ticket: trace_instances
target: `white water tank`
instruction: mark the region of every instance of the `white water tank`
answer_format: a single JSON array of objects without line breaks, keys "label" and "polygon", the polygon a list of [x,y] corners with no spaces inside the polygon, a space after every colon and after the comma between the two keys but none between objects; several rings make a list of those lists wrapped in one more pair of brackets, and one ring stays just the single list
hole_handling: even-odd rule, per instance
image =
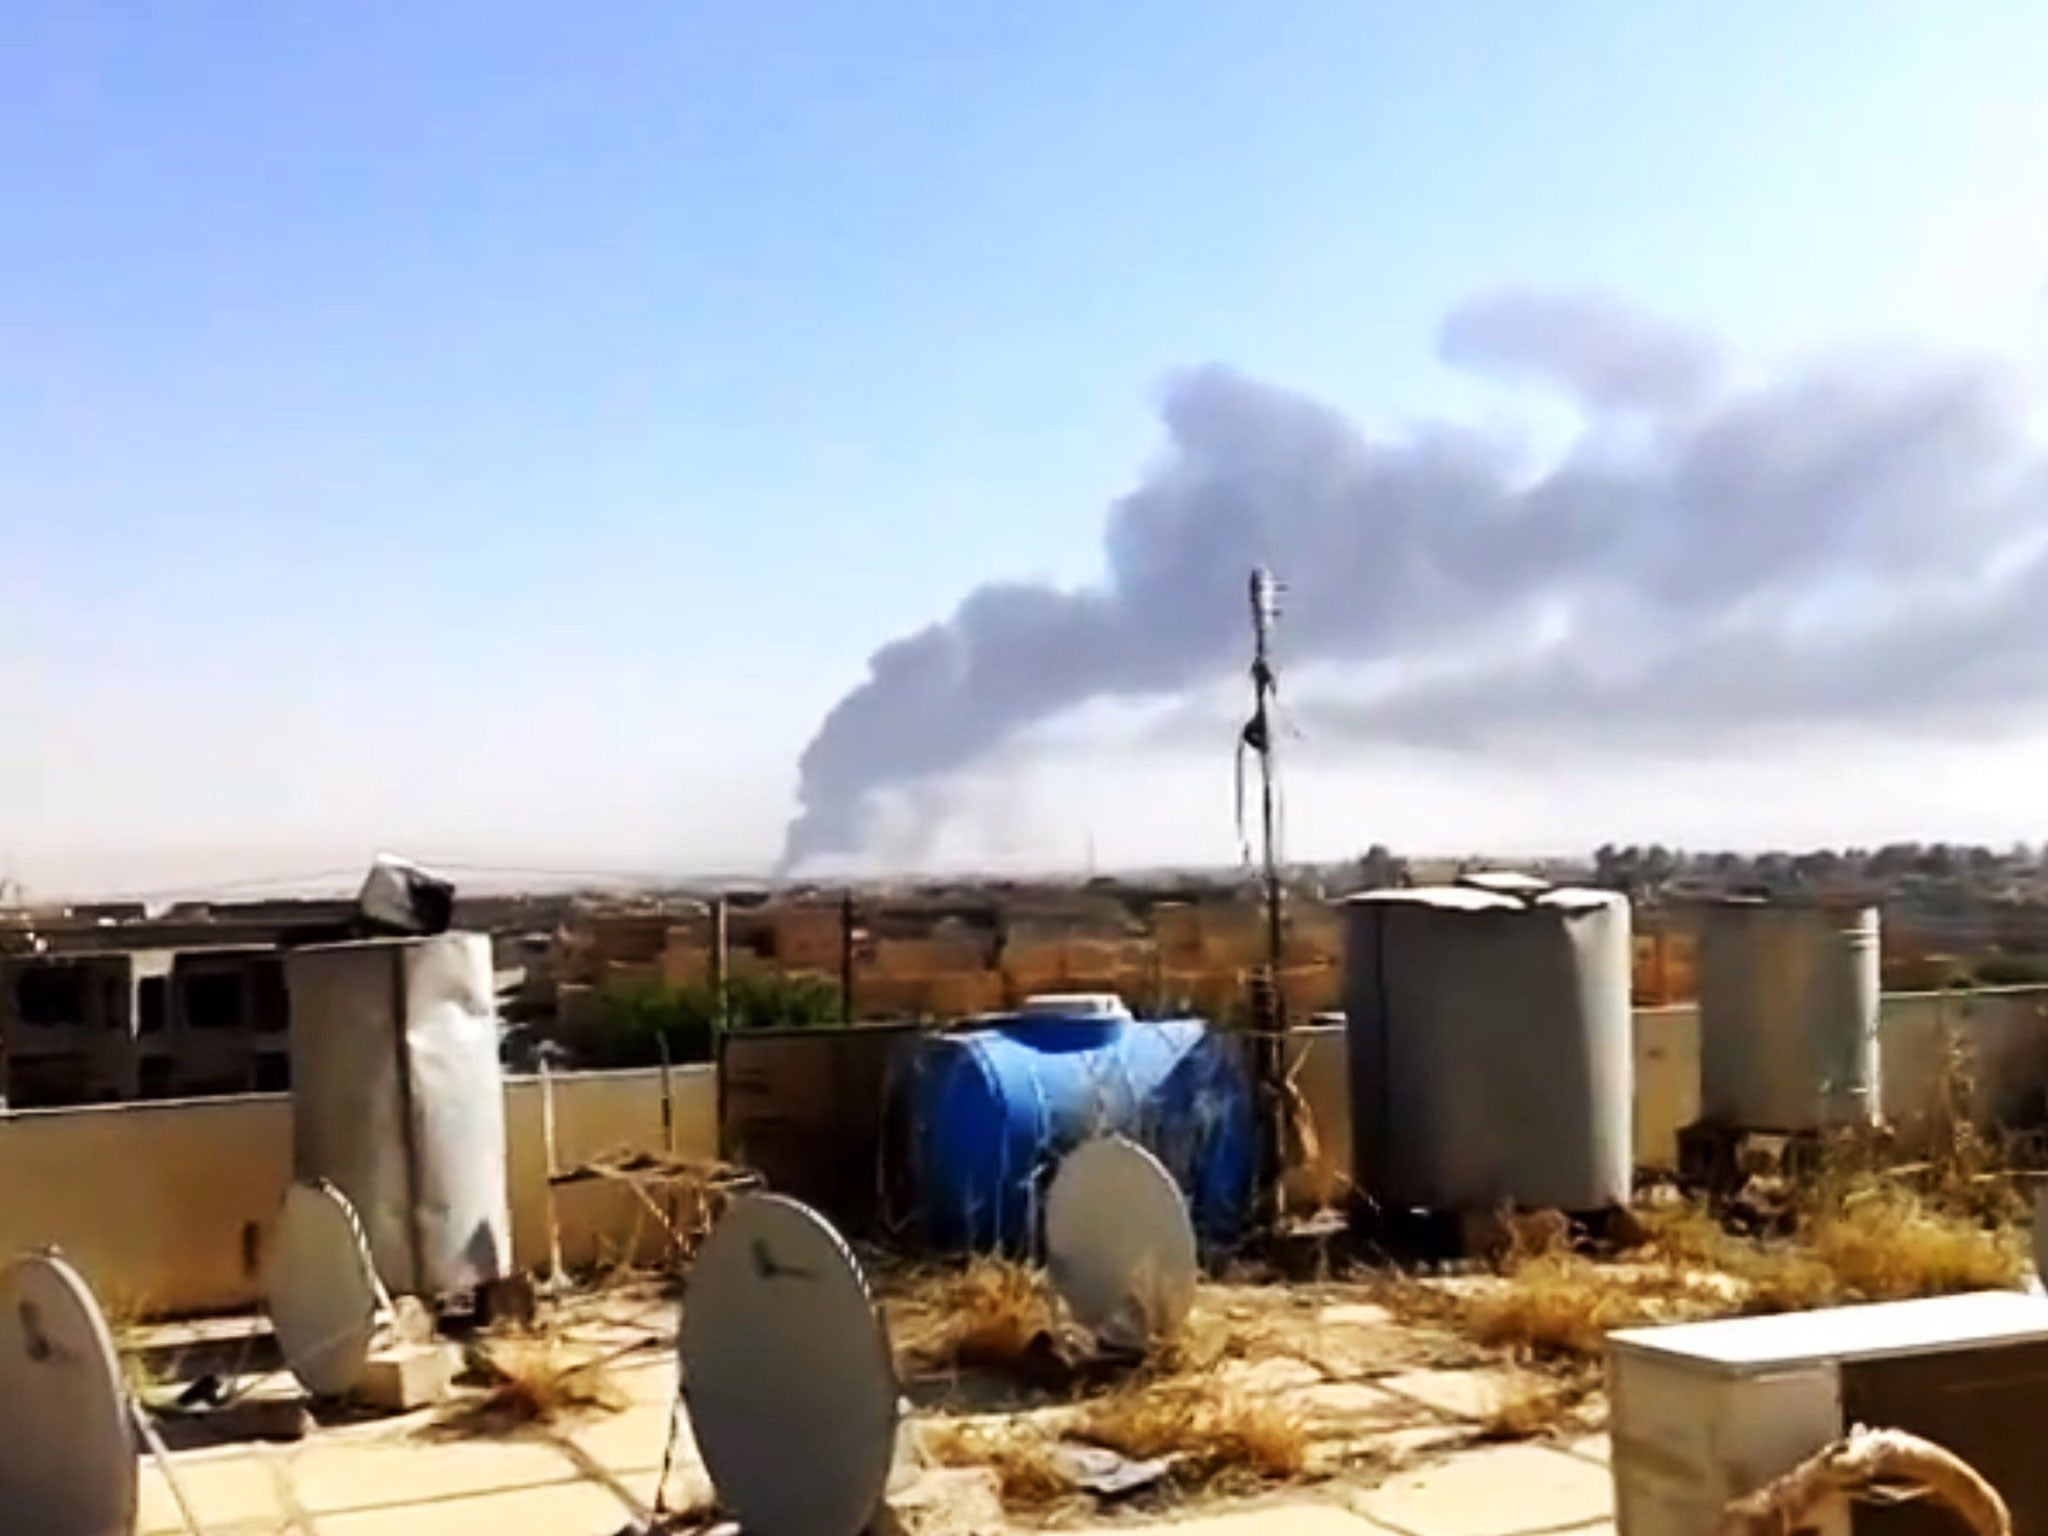
[{"label": "white water tank", "polygon": [[1697,960],[1702,1119],[1740,1130],[1796,1132],[1874,1123],[1881,1113],[1880,1000],[1880,932],[1878,908],[1864,903],[1731,898],[1704,904],[1699,911]]},{"label": "white water tank", "polygon": [[1501,884],[1372,891],[1349,899],[1345,983],[1355,1182],[1389,1209],[1493,1210],[1501,1204],[1589,1212],[1627,1200],[1632,1188],[1631,914],[1625,897],[1608,891]]},{"label": "white water tank", "polygon": [[503,1083],[490,941],[481,934],[451,933],[438,936],[312,946],[288,954],[295,1178],[331,1180],[356,1208],[381,1278],[394,1293],[434,1296],[468,1290],[510,1274],[512,1261]]}]

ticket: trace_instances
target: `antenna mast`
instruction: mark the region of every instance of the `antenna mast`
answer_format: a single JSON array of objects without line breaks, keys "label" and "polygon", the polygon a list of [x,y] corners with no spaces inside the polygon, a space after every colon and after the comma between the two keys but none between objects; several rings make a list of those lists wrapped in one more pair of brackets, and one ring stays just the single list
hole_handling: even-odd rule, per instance
[{"label": "antenna mast", "polygon": [[1280,985],[1282,942],[1282,893],[1277,831],[1275,746],[1270,706],[1277,689],[1268,646],[1277,611],[1278,584],[1263,566],[1251,572],[1249,591],[1254,641],[1251,675],[1254,685],[1254,711],[1242,733],[1241,748],[1248,747],[1258,755],[1261,781],[1262,868],[1266,935],[1265,963],[1253,993],[1257,1061],[1267,1119],[1266,1148],[1271,1161],[1267,1186],[1270,1215],[1278,1219],[1286,1155],[1284,1100],[1286,1064],[1281,1035],[1286,1026],[1284,1001]]},{"label": "antenna mast", "polygon": [[1254,712],[1244,731],[1244,742],[1258,755],[1261,778],[1262,867],[1266,918],[1266,1017],[1260,1020],[1262,1028],[1281,1028],[1284,1012],[1279,993],[1282,927],[1282,903],[1276,823],[1276,759],[1269,704],[1277,689],[1269,652],[1270,631],[1278,614],[1276,582],[1264,567],[1253,569],[1249,590],[1254,639],[1254,657],[1250,671],[1254,685]]}]

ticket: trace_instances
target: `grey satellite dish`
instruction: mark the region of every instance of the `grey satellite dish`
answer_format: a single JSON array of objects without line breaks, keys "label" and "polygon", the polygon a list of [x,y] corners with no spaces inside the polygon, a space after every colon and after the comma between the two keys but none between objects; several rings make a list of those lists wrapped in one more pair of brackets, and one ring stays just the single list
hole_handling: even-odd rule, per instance
[{"label": "grey satellite dish", "polygon": [[0,1520],[9,1536],[124,1536],[136,1528],[139,1476],[132,1410],[108,1328],[86,1284],[69,1264],[53,1253],[24,1256],[0,1274],[0,1444]]},{"label": "grey satellite dish", "polygon": [[810,1208],[780,1195],[751,1195],[734,1202],[708,1237],[688,1277],[679,1338],[684,1394],[694,1435],[719,1501],[750,1536],[859,1536],[880,1506],[894,1457],[900,1409],[890,1345],[857,1261],[835,1230]]},{"label": "grey satellite dish", "polygon": [[344,1196],[325,1181],[294,1183],[288,1191],[269,1246],[265,1283],[273,1332],[293,1374],[312,1396],[325,1398],[345,1396],[362,1377],[381,1324],[390,1311],[356,1215]]},{"label": "grey satellite dish", "polygon": [[1171,1174],[1150,1152],[1122,1137],[1110,1137],[1086,1142],[1063,1160],[1051,1184],[1046,1205],[1046,1250],[1050,1279],[1078,1323],[1109,1348],[1140,1351],[1184,1325],[1193,1304],[1198,1276],[1196,1241],[1186,1202]]}]

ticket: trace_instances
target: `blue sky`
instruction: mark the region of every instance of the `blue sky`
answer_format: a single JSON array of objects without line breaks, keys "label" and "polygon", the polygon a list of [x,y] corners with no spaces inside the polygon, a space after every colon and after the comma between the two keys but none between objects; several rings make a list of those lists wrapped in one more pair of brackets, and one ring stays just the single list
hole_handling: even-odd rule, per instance
[{"label": "blue sky", "polygon": [[[988,577],[1094,578],[1104,509],[1155,452],[1160,381],[1181,367],[1218,361],[1377,422],[1488,408],[1431,360],[1436,323],[1464,297],[1508,283],[1605,288],[1711,329],[1760,359],[1874,331],[1995,340],[2034,320],[2047,270],[2048,13],[2016,3],[1330,3],[760,4],[22,4],[0,11],[0,789],[0,852],[36,888],[148,886],[346,866],[385,843],[475,864],[647,869],[758,866],[775,854],[805,740],[879,643],[938,617]],[[1032,791],[1049,815],[1132,828],[1113,856],[1149,860],[1179,848],[1171,821],[1123,804],[1123,775],[1090,769],[1085,785]],[[1472,824],[1414,786],[1377,785],[1405,810],[1387,841],[1440,845]],[[1595,803],[1482,828],[1503,841],[1574,845],[1616,801]],[[1979,803],[1878,799],[1855,829],[1918,817],[1989,826]],[[1696,837],[1773,833],[1735,804],[1697,818]],[[1186,806],[1213,792],[1214,765],[1189,771]],[[1016,840],[1078,848],[1073,825]]]}]

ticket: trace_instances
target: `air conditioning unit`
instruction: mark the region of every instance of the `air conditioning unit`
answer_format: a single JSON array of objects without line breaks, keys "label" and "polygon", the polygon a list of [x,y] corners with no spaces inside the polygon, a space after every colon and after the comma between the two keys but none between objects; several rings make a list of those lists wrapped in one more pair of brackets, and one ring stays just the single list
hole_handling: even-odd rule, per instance
[{"label": "air conditioning unit", "polygon": [[[1976,1467],[2008,1501],[2018,1532],[2048,1532],[2048,1459],[2039,1448],[2039,1427],[2048,1417],[2048,1295],[1992,1292],[1618,1332],[1607,1343],[1618,1536],[1710,1536],[1724,1505],[1782,1474],[1856,1425],[1903,1430],[1940,1444]],[[1817,1528],[1821,1536],[1955,1536],[1953,1513],[1924,1501],[1835,1512]]]}]

